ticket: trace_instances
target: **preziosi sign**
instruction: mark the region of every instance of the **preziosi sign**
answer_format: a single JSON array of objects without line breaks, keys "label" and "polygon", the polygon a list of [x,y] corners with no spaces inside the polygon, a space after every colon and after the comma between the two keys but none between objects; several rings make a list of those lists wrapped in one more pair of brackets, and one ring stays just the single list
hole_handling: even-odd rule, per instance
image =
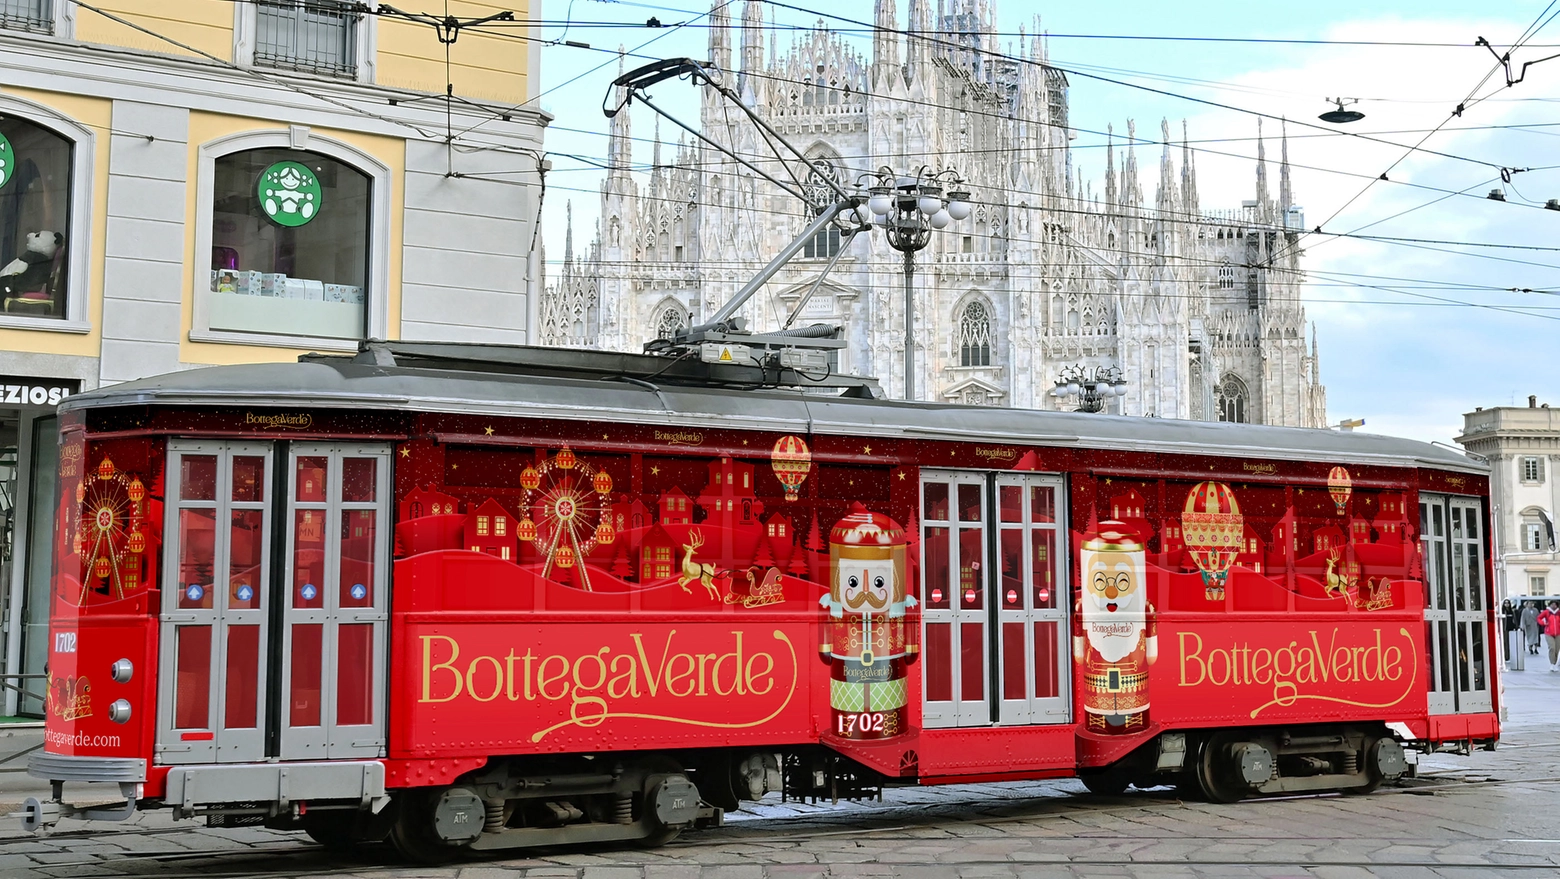
[{"label": "preziosi sign", "polygon": [[54,406],[66,397],[75,394],[80,384],[76,381],[14,376],[0,376],[0,405]]}]

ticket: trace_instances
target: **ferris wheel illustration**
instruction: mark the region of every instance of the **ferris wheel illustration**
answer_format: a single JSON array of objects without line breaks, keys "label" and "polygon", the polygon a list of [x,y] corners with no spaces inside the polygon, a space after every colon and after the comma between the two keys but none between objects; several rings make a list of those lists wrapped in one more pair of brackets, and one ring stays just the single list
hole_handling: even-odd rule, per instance
[{"label": "ferris wheel illustration", "polygon": [[611,544],[617,535],[610,521],[609,496],[613,483],[609,474],[579,459],[567,445],[535,466],[526,466],[521,475],[521,485],[525,492],[521,507],[522,517],[516,528],[518,539],[536,544],[543,558],[543,577],[552,577],[560,569],[577,569],[581,588],[592,591],[585,559],[598,546]]},{"label": "ferris wheel illustration", "polygon": [[145,487],[138,477],[117,469],[106,456],[95,471],[89,471],[76,488],[76,514],[73,526],[75,552],[82,561],[83,575],[78,604],[85,601],[88,591],[94,588],[118,600],[141,586],[141,562],[147,541],[143,531]]}]

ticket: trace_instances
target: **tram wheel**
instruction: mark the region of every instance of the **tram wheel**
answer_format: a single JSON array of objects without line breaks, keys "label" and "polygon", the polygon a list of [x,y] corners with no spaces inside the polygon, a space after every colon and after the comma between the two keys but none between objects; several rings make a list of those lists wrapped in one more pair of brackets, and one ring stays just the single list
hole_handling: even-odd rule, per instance
[{"label": "tram wheel", "polygon": [[1078,776],[1079,780],[1089,792],[1097,795],[1114,796],[1123,794],[1130,785],[1130,779],[1126,771],[1117,767],[1110,767],[1099,771],[1082,773]]},{"label": "tram wheel", "polygon": [[1233,777],[1233,759],[1229,747],[1236,739],[1231,733],[1214,733],[1204,744],[1200,753],[1195,772],[1198,790],[1211,803],[1233,803],[1245,798],[1246,792]]},{"label": "tram wheel", "polygon": [[1365,785],[1345,788],[1340,789],[1344,795],[1363,795],[1372,793],[1385,781],[1383,776],[1370,757],[1376,751],[1380,737],[1371,737],[1366,740],[1362,749],[1361,762],[1364,772],[1369,780]]},{"label": "tram wheel", "polygon": [[675,840],[682,831],[678,828],[659,827],[650,834],[635,841],[636,846],[642,848],[659,848]]},{"label": "tram wheel", "polygon": [[451,845],[439,837],[435,828],[434,804],[442,789],[435,788],[408,791],[398,797],[398,810],[389,832],[388,840],[397,853],[406,860],[420,864],[433,865],[448,863],[459,857],[464,852],[464,847]]},{"label": "tram wheel", "polygon": [[304,831],[308,836],[327,850],[338,853],[350,852],[356,848],[359,843],[357,822],[358,816],[355,811],[334,811],[311,812],[303,816],[300,822]]}]

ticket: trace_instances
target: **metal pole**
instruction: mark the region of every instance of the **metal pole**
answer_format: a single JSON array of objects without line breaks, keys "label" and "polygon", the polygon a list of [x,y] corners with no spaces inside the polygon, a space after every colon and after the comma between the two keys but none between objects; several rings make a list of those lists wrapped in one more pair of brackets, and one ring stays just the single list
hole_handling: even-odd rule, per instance
[{"label": "metal pole", "polygon": [[904,262],[904,291],[905,297],[904,320],[904,370],[905,400],[910,401],[915,400],[914,387],[913,283],[914,265],[914,251],[907,247],[903,250]]}]

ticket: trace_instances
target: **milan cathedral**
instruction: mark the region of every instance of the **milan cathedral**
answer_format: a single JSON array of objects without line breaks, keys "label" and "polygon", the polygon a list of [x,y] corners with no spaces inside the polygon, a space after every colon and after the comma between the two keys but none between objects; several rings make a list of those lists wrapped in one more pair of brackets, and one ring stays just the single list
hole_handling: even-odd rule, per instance
[{"label": "milan cathedral", "polygon": [[[1235,209],[1208,211],[1199,206],[1195,160],[1183,127],[1178,150],[1166,121],[1155,138],[1140,137],[1129,120],[1121,150],[1110,131],[1103,193],[1074,178],[1067,77],[1048,63],[1044,38],[1021,35],[1013,52],[999,51],[992,0],[909,0],[907,23],[900,25],[894,0],[878,0],[871,58],[822,27],[802,32],[783,54],[766,30],[761,2],[744,3],[735,65],[729,3],[716,1],[710,14],[709,59],[728,75],[746,103],[849,190],[859,176],[884,166],[910,172],[923,166],[955,169],[968,181],[976,207],[969,217],[935,233],[916,261],[913,335],[905,339],[902,258],[877,231],[857,236],[800,315],[802,323],[834,323],[845,331],[839,371],[879,377],[889,397],[902,397],[904,344],[916,345],[916,396],[942,402],[1057,409],[1077,404],[1049,394],[1063,368],[1119,366],[1129,384],[1108,409],[1121,414],[1319,427],[1327,422],[1314,331],[1308,344],[1299,284],[1303,215],[1292,199],[1286,139],[1282,139],[1275,200],[1259,124],[1254,197]],[[647,183],[633,174],[630,108],[612,120],[598,226],[588,251],[575,254],[571,228],[562,264],[539,306],[541,344],[638,351],[646,341],[707,319],[806,225],[805,206],[709,146],[681,144],[664,164],[658,133]],[[777,328],[842,244],[838,232],[822,232],[743,311],[754,331]],[[705,89],[699,130],[746,158],[773,157],[757,129],[713,90]],[[1138,165],[1138,146],[1162,150],[1152,202],[1146,202]]]}]

